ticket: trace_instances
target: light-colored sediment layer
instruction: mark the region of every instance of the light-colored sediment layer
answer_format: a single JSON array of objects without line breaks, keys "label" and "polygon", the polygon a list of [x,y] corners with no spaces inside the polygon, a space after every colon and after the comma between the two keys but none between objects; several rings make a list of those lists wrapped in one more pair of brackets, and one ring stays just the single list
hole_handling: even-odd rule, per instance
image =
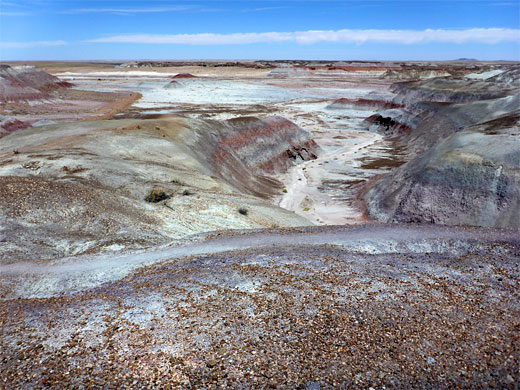
[{"label": "light-colored sediment layer", "polygon": [[[174,244],[150,248],[144,251],[127,252],[108,257],[104,254],[85,255],[58,259],[50,262],[20,262],[13,264],[0,265],[0,297],[5,298],[39,298],[77,292],[121,279],[140,268],[145,268],[164,261],[174,264],[192,256],[199,257],[210,254],[214,255],[249,249],[267,250],[271,248],[307,246],[318,247],[325,245],[335,246],[344,251],[369,254],[369,255],[406,253],[411,254],[431,253],[455,256],[477,251],[491,242],[491,237],[482,238],[484,234],[477,230],[467,230],[442,227],[390,226],[381,224],[352,227],[342,227],[310,228],[275,230],[261,230],[213,232],[187,238]],[[517,238],[513,231],[489,232],[495,235],[500,234],[500,239],[513,241]],[[475,246],[476,238],[481,238],[481,244]]]},{"label": "light-colored sediment layer", "polygon": [[[149,252],[114,258],[84,257],[46,265],[25,264],[22,273],[0,271],[0,279],[10,296],[0,300],[0,378],[12,389],[87,388],[94,383],[101,388],[176,388],[180,389],[233,388],[335,389],[340,388],[513,388],[518,375],[519,280],[517,262],[519,248],[518,237],[512,231],[394,224],[374,226],[300,228],[296,231],[242,232],[213,238],[184,247],[153,249]],[[158,261],[128,274],[130,267]],[[15,298],[20,295],[46,298]]]},{"label": "light-colored sediment layer", "polygon": [[[331,189],[327,191],[321,190],[324,180],[330,180],[335,176],[348,187],[349,182],[355,184],[368,179],[356,169],[359,164],[358,160],[367,155],[373,156],[374,150],[366,149],[382,142],[382,136],[373,133],[357,131],[346,131],[342,141],[343,146],[336,150],[324,152],[316,160],[305,162],[291,168],[288,174],[282,176],[281,180],[285,185],[284,192],[279,201],[280,207],[293,211],[316,224],[323,224],[338,225],[364,222],[364,214],[362,209],[354,204],[354,198],[350,201],[342,199],[345,195],[343,187],[339,192]],[[336,197],[340,197],[339,201]]]},{"label": "light-colored sediment layer", "polygon": [[[291,167],[287,174],[282,175],[278,178],[285,186],[282,196],[278,199],[279,205],[300,215],[319,225],[352,224],[366,222],[363,206],[357,200],[357,194],[364,183],[374,176],[388,172],[393,167],[382,164],[365,164],[379,159],[386,161],[400,161],[400,156],[396,154],[388,141],[378,134],[362,130],[364,119],[374,113],[376,109],[368,107],[333,109],[329,107],[329,100],[323,101],[305,101],[281,105],[282,114],[304,128],[311,129],[315,140],[322,150],[317,159]],[[362,97],[365,90],[348,89],[343,92],[343,96]]]},{"label": "light-colored sediment layer", "polygon": [[[315,75],[307,81],[298,79],[268,80],[247,78],[241,73],[227,79],[220,77],[201,77],[193,79],[171,79],[172,74],[158,68],[151,70],[134,70],[84,73],[80,72],[61,74],[66,79],[73,77],[79,88],[101,91],[121,89],[140,92],[143,96],[133,107],[134,111],[149,115],[163,115],[171,113],[183,113],[192,117],[210,117],[214,119],[230,119],[252,112],[261,117],[275,113],[294,122],[311,133],[322,150],[316,163],[305,163],[292,169],[290,174],[276,177],[285,184],[287,192],[279,204],[283,207],[296,212],[313,223],[323,224],[354,223],[364,222],[363,211],[354,200],[356,193],[351,187],[388,170],[363,168],[363,159],[367,157],[390,159],[394,158],[389,147],[378,135],[360,131],[363,120],[376,112],[377,108],[368,106],[348,107],[341,109],[328,108],[331,102],[339,98],[360,99],[365,97],[383,102],[391,100],[392,95],[387,91],[388,83],[380,80],[375,75],[345,75],[339,78],[322,77]],[[205,76],[190,69],[183,69],[198,76]],[[101,75],[107,79],[98,80]]]},{"label": "light-colored sediment layer", "polygon": [[[281,169],[288,164],[286,152],[292,145],[309,144],[308,134],[290,122],[277,118],[261,120],[249,118],[231,122],[204,121],[186,118],[173,118],[160,121],[122,120],[80,122],[39,127],[18,132],[2,138],[0,145],[0,262],[13,262],[25,259],[47,259],[93,252],[110,252],[133,248],[144,248],[196,233],[215,230],[309,225],[304,218],[269,203],[265,198],[279,187],[279,183],[262,175],[264,162],[278,161],[268,168]],[[156,188],[169,198],[150,204],[144,199]],[[250,135],[256,128],[267,140]]]}]

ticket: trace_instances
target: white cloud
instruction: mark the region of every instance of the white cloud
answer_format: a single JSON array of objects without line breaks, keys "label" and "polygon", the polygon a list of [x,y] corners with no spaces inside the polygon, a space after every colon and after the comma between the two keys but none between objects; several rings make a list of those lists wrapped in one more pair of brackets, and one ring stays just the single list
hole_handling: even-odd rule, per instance
[{"label": "white cloud", "polygon": [[62,40],[57,40],[59,41],[40,41],[18,42],[0,42],[0,48],[25,48],[40,47],[63,46],[67,44],[68,43]]},{"label": "white cloud", "polygon": [[284,6],[273,6],[271,7],[263,7],[248,9],[244,9],[240,11],[244,13],[253,12],[260,12],[274,10],[283,9],[288,7]]},{"label": "white cloud", "polygon": [[4,11],[0,11],[0,16],[26,16],[30,15],[29,13],[25,12],[18,12]]},{"label": "white cloud", "polygon": [[176,6],[174,7],[161,7],[139,8],[86,8],[66,10],[58,13],[65,14],[78,14],[99,13],[122,14],[129,14],[152,13],[156,13],[171,12],[182,11],[187,10],[193,8],[189,6]]},{"label": "white cloud", "polygon": [[88,40],[88,42],[107,43],[171,44],[204,45],[215,45],[246,44],[266,42],[296,42],[302,44],[310,44],[318,42],[361,43],[373,42],[405,44],[414,44],[431,42],[452,43],[483,43],[492,44],[500,42],[520,42],[520,29],[490,28],[474,28],[462,30],[449,29],[405,30],[343,30],[280,32],[248,33],[217,34],[211,33],[162,35],[148,34],[120,35]]}]

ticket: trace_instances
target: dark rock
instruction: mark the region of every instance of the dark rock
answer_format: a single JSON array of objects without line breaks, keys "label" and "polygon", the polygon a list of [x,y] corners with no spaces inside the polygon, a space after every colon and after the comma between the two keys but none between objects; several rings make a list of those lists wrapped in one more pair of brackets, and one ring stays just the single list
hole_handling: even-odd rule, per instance
[{"label": "dark rock", "polygon": [[147,202],[156,203],[157,203],[163,200],[169,199],[171,197],[162,189],[158,188],[154,188],[150,193],[145,199]]},{"label": "dark rock", "polygon": [[500,118],[482,125],[476,126],[455,134],[441,142],[429,151],[421,155],[389,174],[368,192],[367,197],[370,213],[380,220],[390,222],[418,222],[495,227],[507,227],[520,228],[520,129],[517,124],[510,127],[503,124],[519,121],[520,115],[516,114],[507,118]]}]

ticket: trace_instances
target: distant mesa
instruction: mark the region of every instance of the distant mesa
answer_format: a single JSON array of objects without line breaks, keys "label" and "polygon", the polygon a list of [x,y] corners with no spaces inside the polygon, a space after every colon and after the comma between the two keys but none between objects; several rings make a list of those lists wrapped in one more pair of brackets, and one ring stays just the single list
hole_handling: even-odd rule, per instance
[{"label": "distant mesa", "polygon": [[174,79],[194,78],[196,78],[198,77],[189,73],[180,73],[172,77]]}]

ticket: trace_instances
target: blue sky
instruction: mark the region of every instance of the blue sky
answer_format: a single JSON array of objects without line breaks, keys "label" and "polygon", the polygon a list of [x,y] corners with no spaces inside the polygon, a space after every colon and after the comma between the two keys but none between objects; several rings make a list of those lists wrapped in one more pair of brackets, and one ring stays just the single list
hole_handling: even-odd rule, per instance
[{"label": "blue sky", "polygon": [[465,57],[486,60],[520,60],[520,0],[483,1],[479,0],[403,0],[399,1],[387,0],[222,1],[194,0],[177,1],[147,0],[106,1],[42,0],[0,0],[0,60],[210,59],[284,59],[377,60],[445,60]]}]

